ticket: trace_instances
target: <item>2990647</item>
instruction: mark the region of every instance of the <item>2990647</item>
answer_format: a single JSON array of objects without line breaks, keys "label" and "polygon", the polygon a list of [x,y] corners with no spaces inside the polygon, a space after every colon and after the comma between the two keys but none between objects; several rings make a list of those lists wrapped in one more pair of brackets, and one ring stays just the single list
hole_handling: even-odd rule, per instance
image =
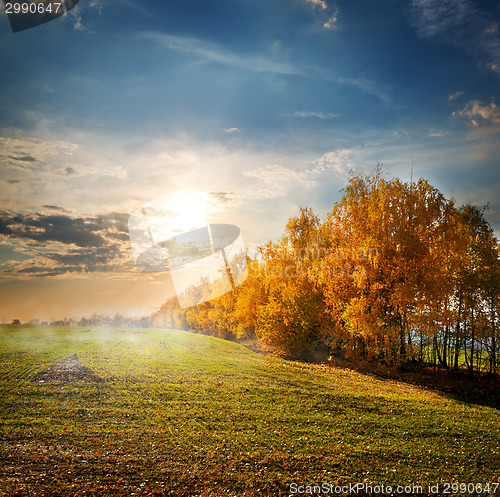
[{"label": "2990647", "polygon": [[36,3],[18,2],[10,2],[5,4],[7,14],[30,14],[59,13],[64,10],[61,2]]},{"label": "2990647", "polygon": [[477,493],[475,494],[487,493],[490,495],[496,493],[499,487],[500,483],[494,483],[444,483],[442,490],[443,494],[468,494]]}]

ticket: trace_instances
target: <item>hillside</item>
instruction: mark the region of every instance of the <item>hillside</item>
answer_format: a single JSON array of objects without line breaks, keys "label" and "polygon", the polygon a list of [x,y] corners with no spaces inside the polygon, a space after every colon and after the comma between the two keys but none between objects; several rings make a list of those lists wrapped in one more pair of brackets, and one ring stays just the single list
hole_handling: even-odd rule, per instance
[{"label": "hillside", "polygon": [[[233,342],[177,330],[71,327],[1,326],[0,331],[0,495],[85,495],[92,491],[97,495],[289,495],[299,488],[292,485],[346,485],[360,483],[379,485],[423,485],[426,496],[429,484],[440,484],[440,494],[447,482],[491,484],[486,493],[481,488],[481,495],[492,495],[500,476],[500,415],[496,408],[470,404],[413,386],[324,365],[299,363],[255,353]],[[77,378],[56,376],[66,367],[78,368],[83,376]],[[52,376],[45,375],[48,368],[66,360],[62,366],[50,369]]]}]

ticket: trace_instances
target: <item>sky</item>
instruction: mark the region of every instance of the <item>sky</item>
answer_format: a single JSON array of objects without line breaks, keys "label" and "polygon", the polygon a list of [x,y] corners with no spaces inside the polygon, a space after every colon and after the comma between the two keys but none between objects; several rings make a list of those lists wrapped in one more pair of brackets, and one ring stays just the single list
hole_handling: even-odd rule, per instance
[{"label": "sky", "polygon": [[136,267],[129,238],[128,218],[134,211],[164,195],[180,195],[187,211],[195,209],[197,194],[216,207],[209,220],[237,225],[250,254],[258,246],[280,237],[288,219],[306,205],[323,217],[340,199],[350,171],[371,172],[380,161],[387,176],[408,180],[423,177],[458,204],[489,205],[485,216],[499,235],[500,229],[500,0],[185,0],[181,1],[81,0],[68,14],[31,29],[13,33],[2,5],[0,17],[0,322],[59,319],[100,313],[142,316],[154,312],[174,291],[169,273],[144,272]]}]

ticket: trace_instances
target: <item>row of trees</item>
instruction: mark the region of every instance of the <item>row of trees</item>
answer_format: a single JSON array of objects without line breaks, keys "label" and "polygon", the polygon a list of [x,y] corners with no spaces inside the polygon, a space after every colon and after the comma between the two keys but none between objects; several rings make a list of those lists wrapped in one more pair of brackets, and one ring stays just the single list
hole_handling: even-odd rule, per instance
[{"label": "row of trees", "polygon": [[[397,179],[385,180],[379,168],[372,174],[352,175],[341,199],[322,222],[310,208],[301,208],[297,216],[290,219],[281,240],[262,247],[257,258],[248,262],[249,276],[236,290],[216,299],[181,311],[175,298],[169,300],[153,317],[153,326],[190,328],[225,338],[258,337],[263,344],[289,357],[308,359],[328,354],[349,358],[355,356],[391,363],[414,361],[437,364],[446,369],[466,367],[469,372],[482,371],[496,373],[499,367],[500,257],[499,245],[484,215],[484,210],[471,205],[458,207],[425,180],[407,183]],[[206,285],[203,281],[190,292],[203,292]]]},{"label": "row of trees", "polygon": [[[137,327],[148,327],[150,323],[150,317],[126,317],[116,313],[113,317],[102,314],[94,313],[89,317],[82,317],[81,319],[69,318],[67,317],[62,319],[51,321],[44,321],[34,318],[26,323],[30,325],[42,325],[77,326],[114,326]],[[22,324],[19,319],[14,319],[11,324],[18,325]]]}]

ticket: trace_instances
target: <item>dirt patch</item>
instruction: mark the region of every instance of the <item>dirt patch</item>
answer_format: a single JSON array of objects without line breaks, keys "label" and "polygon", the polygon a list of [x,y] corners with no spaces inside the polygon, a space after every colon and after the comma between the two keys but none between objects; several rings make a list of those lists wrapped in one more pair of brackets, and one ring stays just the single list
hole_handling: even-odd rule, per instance
[{"label": "dirt patch", "polygon": [[74,355],[55,364],[36,374],[32,379],[33,382],[76,382],[80,381],[91,382],[102,382],[103,380],[96,375],[91,369],[83,365],[79,360],[77,354]]}]

